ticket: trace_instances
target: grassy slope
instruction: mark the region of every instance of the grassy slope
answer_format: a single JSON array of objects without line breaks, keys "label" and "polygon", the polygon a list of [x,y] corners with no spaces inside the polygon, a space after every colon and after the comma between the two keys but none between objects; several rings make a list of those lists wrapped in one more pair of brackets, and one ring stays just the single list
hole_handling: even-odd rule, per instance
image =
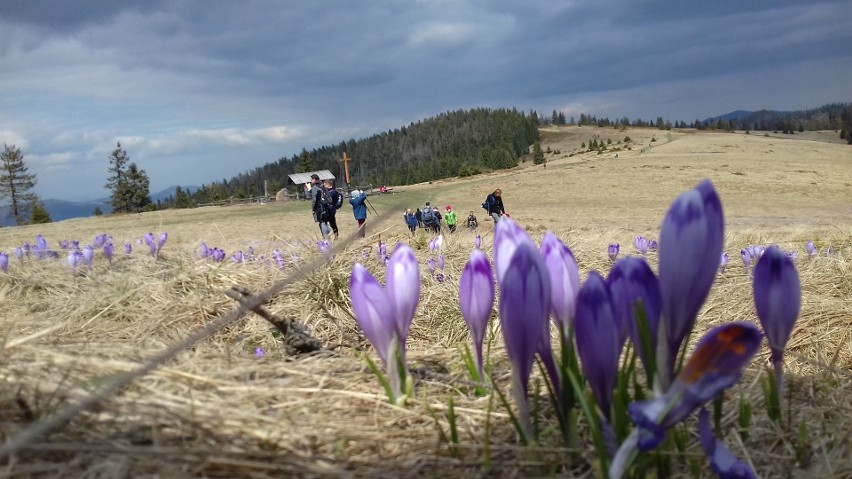
[{"label": "grassy slope", "polygon": [[[755,320],[748,278],[738,260],[738,250],[748,244],[777,243],[786,249],[797,249],[804,292],[802,317],[791,341],[789,414],[794,424],[809,423],[808,462],[796,464],[793,432],[776,428],[761,414],[756,365],[732,394],[755,399],[755,424],[746,442],[729,433],[727,444],[754,464],[762,477],[777,477],[783,473],[821,477],[852,475],[848,430],[852,430],[852,352],[848,319],[852,314],[849,260],[852,248],[852,148],[799,135],[771,137],[726,133],[566,128],[544,130],[543,147],[562,152],[548,155],[548,168],[529,165],[474,177],[396,188],[397,194],[370,197],[381,217],[369,217],[370,239],[340,247],[334,261],[277,294],[267,308],[278,315],[304,320],[331,350],[293,362],[284,357],[266,322],[253,315],[209,337],[60,430],[21,455],[7,471],[25,475],[202,475],[217,476],[390,474],[467,476],[482,470],[486,443],[494,475],[586,474],[593,454],[589,448],[571,462],[554,431],[546,431],[538,453],[520,451],[501,407],[486,422],[488,401],[471,395],[457,352],[468,337],[459,316],[455,288],[474,236],[464,231],[447,238],[447,283],[438,284],[424,270],[422,302],[409,341],[419,395],[405,410],[389,407],[354,352],[366,348],[348,311],[348,272],[354,260],[371,251],[367,266],[381,276],[373,251],[376,241],[407,239],[400,212],[429,200],[438,205],[452,204],[462,219],[471,208],[483,219],[479,205],[493,188],[502,188],[508,211],[538,239],[550,228],[572,247],[584,275],[591,269],[607,271],[606,245],[617,241],[627,253],[636,234],[657,238],[660,221],[674,196],[708,177],[720,191],[727,219],[726,248],[733,259],[727,273],[719,279],[699,319],[700,332],[715,323],[738,319]],[[258,292],[293,274],[293,263],[282,272],[259,264],[214,264],[196,258],[201,240],[231,252],[252,246],[258,255],[277,249],[299,256],[301,265],[318,256],[312,244],[318,234],[304,202],[289,203],[155,212],[146,214],[69,220],[51,225],[0,229],[0,251],[9,251],[41,232],[54,248],[60,239],[79,239],[84,244],[101,231],[111,234],[119,245],[129,240],[136,250],[109,266],[98,256],[94,270],[72,277],[65,262],[11,264],[9,274],[0,276],[0,333],[5,341],[1,360],[0,429],[7,438],[81,397],[85,397],[221,315],[230,313],[236,304],[222,293],[237,284]],[[425,401],[441,412],[450,394],[456,398],[462,447],[459,459],[440,446]],[[629,134],[634,148],[601,155],[578,152],[594,135],[617,142]],[[169,231],[169,239],[158,261],[135,242],[147,232]],[[508,391],[508,368],[499,338],[492,347],[497,382]],[[837,254],[809,261],[804,256],[804,242],[812,239],[825,251],[830,245]],[[424,265],[428,238],[421,234],[410,241]],[[339,220],[344,235],[355,230],[346,205]],[[480,229],[486,251],[490,248],[492,224],[483,220]],[[251,357],[257,346],[267,349],[265,359]],[[700,459],[693,444],[685,460]],[[733,408],[725,423],[733,428]]]}]

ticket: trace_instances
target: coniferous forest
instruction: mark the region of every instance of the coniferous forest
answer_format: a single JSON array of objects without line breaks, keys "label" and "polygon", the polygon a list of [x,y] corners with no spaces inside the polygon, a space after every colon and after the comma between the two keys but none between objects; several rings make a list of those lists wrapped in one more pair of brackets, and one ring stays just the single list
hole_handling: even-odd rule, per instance
[{"label": "coniferous forest", "polygon": [[481,108],[448,112],[362,139],[352,139],[295,154],[247,171],[229,179],[211,182],[192,192],[178,188],[175,196],[158,203],[159,208],[186,207],[234,198],[260,197],[266,191],[271,195],[283,188],[295,193],[299,188],[290,182],[288,175],[299,172],[330,170],[338,179],[343,179],[343,167],[340,160],[345,152],[351,160],[349,166],[351,185],[356,187],[411,184],[457,176],[467,176],[489,171],[517,166],[521,158],[539,138],[538,128],[541,124],[584,125],[603,127],[654,127],[662,129],[685,128],[724,130],[771,130],[792,134],[803,131],[833,129],[852,144],[852,103],[835,103],[808,110],[785,112],[770,111],[744,112],[690,122],[665,120],[661,117],[651,120],[621,118],[614,120],[583,114],[576,120],[554,110],[552,117],[539,117],[535,110],[527,113],[512,109],[493,109]]},{"label": "coniferous forest", "polygon": [[264,180],[268,181],[267,190],[272,194],[284,187],[291,191],[296,191],[296,186],[289,182],[288,175],[299,172],[328,169],[339,178],[343,177],[341,159],[345,151],[352,160],[349,164],[351,185],[404,185],[456,176],[466,176],[487,171],[517,166],[520,158],[539,137],[537,113],[526,114],[516,110],[479,108],[465,111],[453,111],[359,140],[351,139],[333,146],[325,146],[280,159],[236,176],[231,179],[202,186],[192,194],[193,203],[200,204],[235,197],[257,196],[264,194]]}]

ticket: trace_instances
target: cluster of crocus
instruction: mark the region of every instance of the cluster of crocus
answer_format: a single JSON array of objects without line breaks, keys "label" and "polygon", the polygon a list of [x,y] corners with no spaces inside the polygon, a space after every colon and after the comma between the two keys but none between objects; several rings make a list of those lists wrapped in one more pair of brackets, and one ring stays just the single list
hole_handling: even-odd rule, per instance
[{"label": "cluster of crocus", "polygon": [[761,245],[749,245],[742,249],[741,250],[741,257],[745,267],[748,273],[751,274],[754,263],[761,257],[765,250],[765,247]]},{"label": "cluster of crocus", "polygon": [[611,262],[614,262],[617,258],[619,253],[620,247],[621,246],[617,243],[612,243],[608,245],[608,251],[607,249],[608,256]]},{"label": "cluster of crocus", "polygon": [[159,253],[166,241],[168,236],[167,232],[162,232],[159,237],[159,239],[155,241],[153,233],[149,232],[144,235],[144,241],[149,247],[150,252],[152,256],[157,257],[159,256]]},{"label": "cluster of crocus", "polygon": [[324,255],[329,255],[331,251],[331,243],[327,240],[321,240],[323,241],[318,241],[316,242],[316,246],[319,252]]},{"label": "cluster of crocus", "polygon": [[420,292],[420,278],[418,264],[413,252],[406,244],[398,243],[387,264],[386,284],[384,288],[365,267],[359,263],[354,266],[350,278],[350,291],[353,310],[356,320],[367,338],[376,350],[385,368],[385,378],[374,368],[384,386],[389,399],[393,404],[401,404],[410,393],[411,382],[407,369],[405,355],[406,339],[418,305]]},{"label": "cluster of crocus", "polygon": [[656,240],[651,240],[642,235],[634,237],[634,248],[643,256],[652,251],[656,251],[658,246]]},{"label": "cluster of crocus", "polygon": [[443,283],[445,279],[444,273],[445,261],[442,251],[443,241],[443,236],[439,235],[431,240],[429,243],[429,249],[430,253],[436,253],[436,258],[429,258],[427,261],[427,265],[430,271],[430,273],[439,283]]}]

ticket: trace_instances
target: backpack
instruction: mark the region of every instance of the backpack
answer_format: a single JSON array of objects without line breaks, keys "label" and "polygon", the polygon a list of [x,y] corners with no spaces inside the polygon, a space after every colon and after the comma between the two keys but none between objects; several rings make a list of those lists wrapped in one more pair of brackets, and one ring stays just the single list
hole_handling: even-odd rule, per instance
[{"label": "backpack", "polygon": [[493,201],[493,197],[489,194],[486,199],[484,203],[482,203],[481,207],[487,211],[490,210],[490,207]]},{"label": "backpack", "polygon": [[333,189],[329,191],[332,200],[334,209],[336,210],[340,208],[343,204],[343,195],[337,189]]},{"label": "backpack", "polygon": [[319,187],[319,193],[318,193],[321,210],[321,214],[325,217],[327,217],[334,213],[335,209],[335,203],[332,198],[330,192],[323,187]]},{"label": "backpack", "polygon": [[425,206],[422,211],[422,222],[425,224],[435,224],[436,219],[433,213],[433,208],[430,206]]}]

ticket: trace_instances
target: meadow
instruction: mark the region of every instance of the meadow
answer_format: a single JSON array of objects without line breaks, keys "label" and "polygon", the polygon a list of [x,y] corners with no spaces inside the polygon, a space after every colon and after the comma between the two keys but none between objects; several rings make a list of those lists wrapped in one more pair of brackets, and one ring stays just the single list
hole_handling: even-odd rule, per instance
[{"label": "meadow", "polygon": [[[706,178],[712,181],[724,206],[727,267],[718,277],[698,318],[696,333],[731,320],[757,322],[750,277],[739,257],[742,247],[773,244],[798,252],[796,265],[802,284],[802,307],[786,356],[787,381],[782,424],[770,421],[763,411],[761,381],[770,353],[762,348],[740,382],[726,393],[732,404],[744,396],[755,406],[748,435],[738,430],[735,407],[725,413],[726,444],[761,477],[852,477],[852,148],[837,141],[834,131],[786,135],[580,127],[542,128],[547,167],[527,161],[517,168],[433,183],[396,187],[390,195],[371,195],[366,240],[351,238],[356,226],[347,204],[337,213],[342,235],[327,258],[316,246],[319,234],[306,201],[203,208],[87,218],[0,230],[0,251],[10,254],[8,272],[0,274],[0,434],[5,444],[0,474],[19,477],[324,477],[400,476],[597,477],[592,444],[568,451],[553,428],[544,427],[534,448],[520,446],[506,409],[492,396],[475,396],[460,353],[470,341],[458,304],[458,280],[479,233],[484,251],[491,257],[493,226],[479,206],[489,192],[501,187],[508,213],[538,242],[547,230],[555,233],[575,253],[582,278],[594,269],[605,275],[611,266],[606,246],[619,242],[622,255],[632,255],[635,235],[658,239],[661,222],[674,197]],[[423,289],[407,345],[415,393],[402,408],[390,404],[361,356],[377,356],[358,329],[350,307],[349,278],[354,263],[359,260],[382,282],[384,265],[378,259],[378,242],[408,242],[418,258]],[[421,231],[410,238],[402,217],[402,209],[421,207],[425,201],[454,207],[462,221],[472,209],[481,222],[477,231],[443,235],[444,281],[438,281],[426,265],[431,237]],[[322,350],[294,357],[287,355],[278,331],[249,308],[300,323],[323,345]],[[104,232],[116,242],[112,263],[97,251],[91,269],[79,264],[74,275],[58,242],[78,239],[83,246]],[[508,394],[510,372],[494,309],[490,330],[490,368],[495,385]],[[693,436],[686,451],[673,458],[673,477],[712,477]],[[12,250],[34,240],[39,233],[60,253],[58,260],[16,259]],[[153,256],[142,239],[147,232],[169,234],[160,251]],[[201,243],[224,250],[228,258],[220,262],[200,256]],[[580,147],[593,139],[612,140],[609,151],[599,154]],[[449,398],[453,400],[457,440],[447,441]],[[804,253],[809,240],[819,249],[813,258]],[[656,253],[648,254],[647,260],[656,271]],[[547,423],[548,410],[541,406],[542,423]],[[242,250],[244,261],[230,260]]]}]

